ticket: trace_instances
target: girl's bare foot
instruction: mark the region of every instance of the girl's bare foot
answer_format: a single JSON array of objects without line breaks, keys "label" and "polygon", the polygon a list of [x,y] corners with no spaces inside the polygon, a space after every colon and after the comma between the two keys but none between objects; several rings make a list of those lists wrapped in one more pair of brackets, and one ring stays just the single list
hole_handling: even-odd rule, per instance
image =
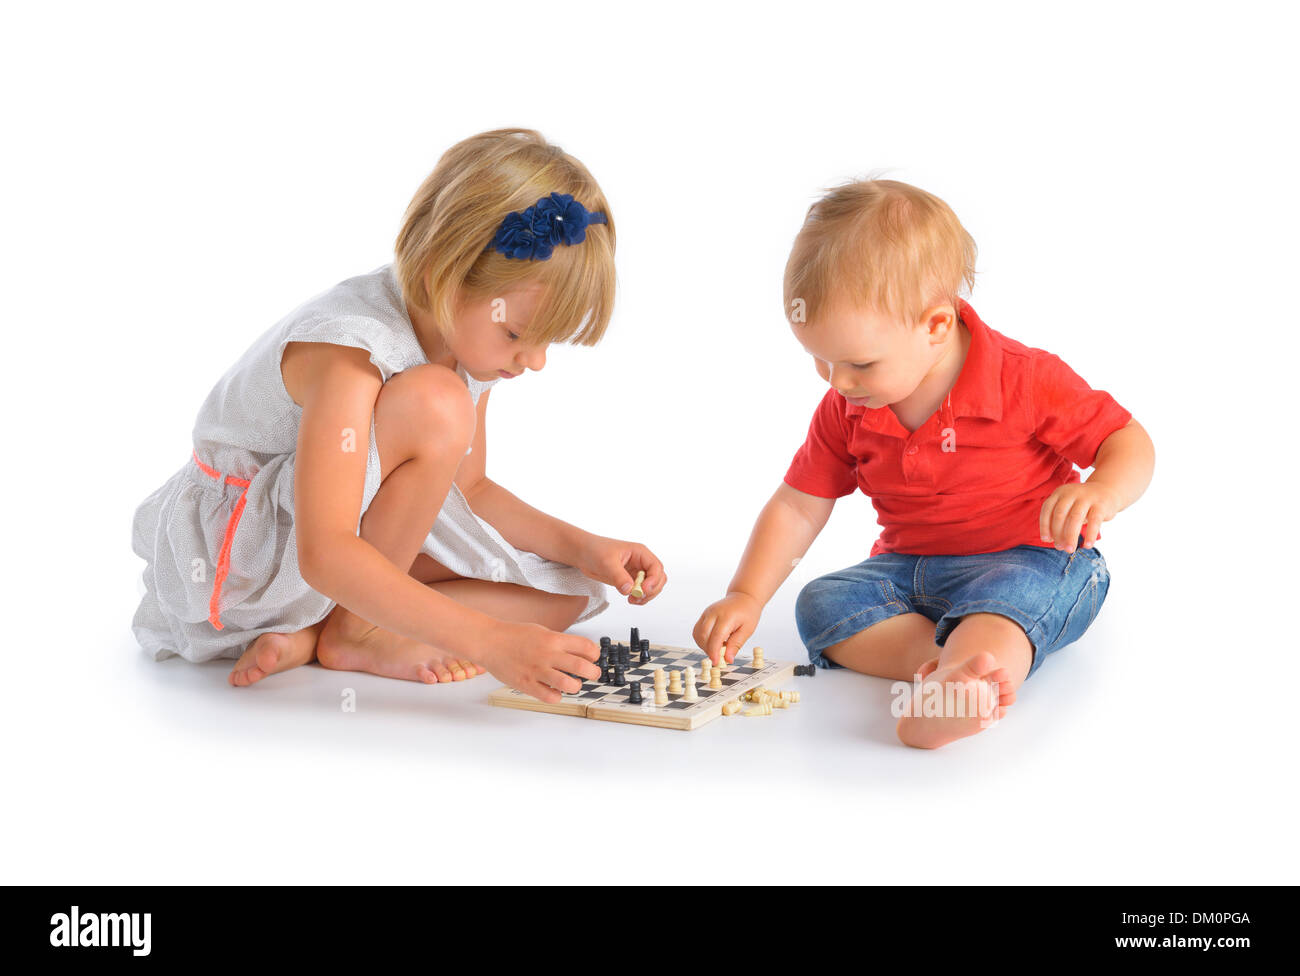
[{"label": "girl's bare foot", "polygon": [[264,633],[254,640],[241,656],[228,676],[228,682],[234,686],[246,686],[256,682],[269,675],[308,663],[314,658],[317,639],[323,626],[322,622],[294,633]]},{"label": "girl's bare foot", "polygon": [[922,680],[920,688],[914,692],[907,710],[897,723],[897,735],[904,744],[919,748],[937,748],[963,737],[972,735],[996,723],[1015,700],[1010,674],[990,652],[982,651],[966,661],[939,670],[937,659],[926,663],[918,673]]},{"label": "girl's bare foot", "polygon": [[363,671],[383,676],[432,683],[460,681],[485,673],[485,669],[441,649],[383,630],[339,606],[333,611],[317,644],[317,658],[323,667],[338,670]]}]

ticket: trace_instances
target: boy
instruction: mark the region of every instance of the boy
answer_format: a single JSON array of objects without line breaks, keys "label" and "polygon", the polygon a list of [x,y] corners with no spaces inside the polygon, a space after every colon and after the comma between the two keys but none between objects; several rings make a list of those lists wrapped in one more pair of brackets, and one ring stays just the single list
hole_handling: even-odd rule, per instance
[{"label": "boy", "polygon": [[[784,292],[791,328],[829,387],[782,484],[760,514],[727,595],[704,610],[693,634],[710,658],[731,660],[756,629],[762,609],[825,525],[837,499],[860,488],[871,498],[883,530],[866,561],[805,585],[796,604],[796,622],[813,664],[916,682],[901,710],[896,734],[907,745],[931,749],[979,731],[1002,716],[1018,688],[1049,654],[1079,639],[1095,617],[1109,587],[1109,571],[1096,547],[1101,525],[1142,496],[1154,470],[1154,447],[1142,426],[1105,391],[1093,390],[1059,358],[991,330],[956,293],[974,280],[975,244],[943,200],[902,182],[868,179],[838,187],[811,207],[786,265]],[[1074,465],[1095,470],[1083,484]]]}]

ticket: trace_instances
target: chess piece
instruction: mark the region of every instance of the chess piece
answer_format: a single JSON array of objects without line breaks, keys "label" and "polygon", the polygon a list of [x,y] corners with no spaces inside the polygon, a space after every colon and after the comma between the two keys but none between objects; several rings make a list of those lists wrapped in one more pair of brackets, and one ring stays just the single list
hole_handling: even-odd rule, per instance
[{"label": "chess piece", "polygon": [[638,647],[640,642],[639,629],[636,627],[631,627],[629,646],[633,648]]},{"label": "chess piece", "polygon": [[678,669],[670,671],[669,694],[682,695],[681,673]]},{"label": "chess piece", "polygon": [[707,682],[711,680],[711,675],[712,667],[710,658],[706,655],[703,660],[701,670],[701,680]]},{"label": "chess piece", "polygon": [[614,673],[613,684],[621,686],[627,683],[625,671],[623,667],[620,665],[614,668]]},{"label": "chess piece", "polygon": [[641,639],[639,650],[640,654],[638,663],[642,665],[649,663],[650,660],[649,639]]},{"label": "chess piece", "polygon": [[721,682],[722,672],[720,668],[714,668],[710,674],[709,689],[714,690],[721,690],[723,686]]},{"label": "chess piece", "polygon": [[800,676],[815,677],[816,669],[815,665],[809,664],[807,665],[796,665],[793,672],[795,676]]},{"label": "chess piece", "polygon": [[696,679],[694,667],[688,665],[685,670],[685,682],[686,686],[684,695],[681,697],[686,701],[698,701],[699,697],[696,686]]},{"label": "chess piece", "polygon": [[752,667],[759,669],[763,668],[765,666],[764,657],[764,652],[762,647],[754,647],[752,654]]},{"label": "chess piece", "polygon": [[[635,579],[634,585],[629,594],[631,596],[639,598],[644,598],[644,592],[642,586],[645,576],[645,570],[639,570]],[[636,643],[635,637],[632,643]]]},{"label": "chess piece", "polygon": [[668,704],[668,697],[666,689],[662,684],[657,683],[655,687],[655,706],[663,706]]},{"label": "chess piece", "polygon": [[641,682],[639,679],[631,683],[630,694],[628,700],[630,704],[643,704],[641,688]]}]

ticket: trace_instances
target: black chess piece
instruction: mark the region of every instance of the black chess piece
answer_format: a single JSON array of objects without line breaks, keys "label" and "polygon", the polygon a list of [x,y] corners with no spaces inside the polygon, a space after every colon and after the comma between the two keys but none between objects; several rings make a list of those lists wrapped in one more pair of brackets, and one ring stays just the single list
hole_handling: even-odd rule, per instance
[{"label": "black chess piece", "polygon": [[630,695],[628,700],[630,704],[641,704],[643,701],[641,687],[641,682],[639,679],[631,683]]},{"label": "black chess piece", "polygon": [[816,671],[816,667],[811,664],[806,665],[796,665],[794,669],[794,676],[800,676],[815,677]]},{"label": "black chess piece", "polygon": [[631,648],[620,644],[620,661],[625,668],[629,668],[631,665]]},{"label": "black chess piece", "polygon": [[650,662],[650,643],[649,639],[640,639],[640,653],[639,664],[645,664]]},{"label": "black chess piece", "polygon": [[627,680],[624,668],[620,665],[615,667],[614,672],[613,684],[620,686],[627,684]]},{"label": "black chess piece", "polygon": [[640,642],[639,631],[638,627],[632,627],[631,630],[629,646],[634,649],[638,647]]}]

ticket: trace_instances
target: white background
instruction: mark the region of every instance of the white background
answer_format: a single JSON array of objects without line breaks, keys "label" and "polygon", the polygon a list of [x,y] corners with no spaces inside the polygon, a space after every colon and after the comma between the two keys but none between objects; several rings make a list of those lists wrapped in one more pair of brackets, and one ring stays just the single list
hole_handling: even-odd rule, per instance
[{"label": "white background", "polygon": [[[486,4],[28,5],[7,10],[4,42],[3,267],[6,279],[5,617],[10,633],[3,725],[3,859],[8,882],[685,881],[805,880],[859,882],[1295,882],[1293,377],[1297,351],[1294,25],[1282,4],[1090,4],[1063,12],[1036,4],[522,5]],[[446,147],[470,134],[506,124],[533,127],[585,161],[607,192],[618,223],[620,296],[609,336],[597,349],[554,349],[545,372],[497,387],[490,416],[489,474],[533,504],[594,531],[645,541],[668,565],[669,590],[645,609],[616,608],[577,629],[593,637],[637,624],[656,641],[686,644],[700,610],[724,591],[757,514],[798,447],[823,386],[781,317],[781,270],[805,210],[824,188],[873,170],[929,188],[952,205],[981,248],[973,305],[992,328],[1059,356],[1134,412],[1157,443],[1156,478],[1143,498],[1103,528],[1112,591],[1088,636],[1043,666],[999,727],[934,753],[908,750],[894,741],[887,681],[839,671],[799,682],[802,704],[761,722],[724,720],[687,734],[494,709],[483,702],[495,678],[438,688],[308,667],[241,690],[225,684],[229,663],[151,662],[128,629],[141,586],[128,531],[134,507],[188,458],[193,417],[212,384],[258,335],[309,295],[387,262],[407,200]],[[868,499],[850,496],[765,614],[758,638],[770,657],[803,660],[790,609],[802,581],[865,558],[877,529]],[[342,688],[356,689],[357,713],[340,712]]]}]

